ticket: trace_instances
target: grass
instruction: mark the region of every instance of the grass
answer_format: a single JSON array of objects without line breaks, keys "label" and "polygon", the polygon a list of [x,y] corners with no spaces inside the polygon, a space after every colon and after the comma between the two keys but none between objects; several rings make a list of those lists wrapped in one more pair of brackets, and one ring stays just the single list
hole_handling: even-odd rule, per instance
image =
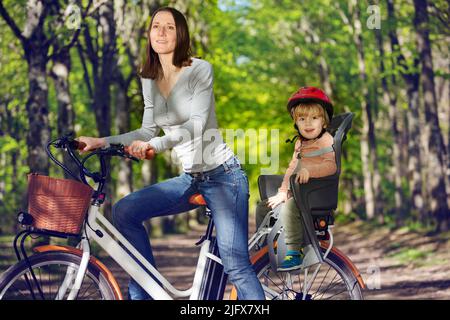
[{"label": "grass", "polygon": [[356,213],[355,212],[351,212],[347,214],[343,214],[339,212],[338,211],[335,215],[335,220],[337,223],[344,224],[350,223],[360,219]]},{"label": "grass", "polygon": [[446,241],[450,240],[450,231],[446,231],[448,232],[443,232],[437,235],[437,237],[441,240]]},{"label": "grass", "polygon": [[395,252],[388,254],[388,257],[392,258],[398,261],[399,263],[407,265],[412,265],[417,267],[426,265],[428,263],[427,260],[432,254],[432,251],[421,250],[416,248],[410,248],[406,247],[401,249],[400,249]]},{"label": "grass", "polygon": [[12,244],[12,242],[14,238],[14,236],[12,235],[0,235],[0,244],[8,243]]}]

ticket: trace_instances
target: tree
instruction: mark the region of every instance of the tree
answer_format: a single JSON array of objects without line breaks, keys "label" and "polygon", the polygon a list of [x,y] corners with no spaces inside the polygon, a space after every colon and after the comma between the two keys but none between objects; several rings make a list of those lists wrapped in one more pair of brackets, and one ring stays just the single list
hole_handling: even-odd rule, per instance
[{"label": "tree", "polygon": [[[384,48],[384,42],[381,30],[376,30],[377,43],[380,55],[380,63],[381,85],[383,99],[385,104],[388,108],[391,125],[392,135],[392,171],[394,186],[394,215],[397,217],[405,217],[407,204],[405,201],[404,192],[402,186],[402,160],[401,146],[402,144],[401,135],[399,131],[399,123],[402,118],[402,111],[398,106],[398,101],[396,93],[397,89],[397,81],[395,76],[392,72],[390,75],[386,68],[384,60],[386,59]],[[391,64],[394,62],[389,58],[389,63]]]},{"label": "tree", "polygon": [[363,125],[361,139],[361,159],[363,167],[364,187],[365,205],[367,218],[373,219],[379,211],[377,208],[377,198],[380,192],[380,179],[377,166],[378,160],[377,161],[376,141],[374,129],[372,109],[370,102],[368,83],[368,79],[362,31],[361,15],[359,5],[357,1],[352,0],[349,4],[349,10],[351,15],[351,19],[349,19],[343,9],[339,8],[339,11],[343,20],[351,30],[354,42],[357,49],[357,57],[361,90],[361,106]]},{"label": "tree", "polygon": [[419,60],[414,56],[411,62],[407,61],[403,53],[398,39],[397,30],[397,23],[395,15],[395,8],[392,0],[387,0],[388,17],[390,24],[389,34],[391,50],[397,58],[397,67],[402,77],[406,84],[407,97],[408,103],[407,117],[408,139],[408,166],[412,207],[419,215],[423,222],[426,220],[425,198],[422,193],[422,188],[423,182],[421,172],[423,170],[422,165],[420,147],[419,106],[419,75],[417,71]]},{"label": "tree", "polygon": [[27,135],[28,157],[28,164],[31,171],[44,174],[48,174],[49,166],[49,161],[45,149],[50,137],[50,132],[48,115],[49,111],[48,100],[48,87],[46,74],[46,70],[50,40],[46,35],[44,31],[44,23],[49,11],[48,5],[44,1],[34,0],[27,1],[27,20],[23,31],[20,30],[15,21],[4,6],[2,0],[0,3],[0,14],[6,22],[14,34],[21,42],[28,67],[28,80],[29,84],[28,97],[26,105],[29,126]]},{"label": "tree", "polygon": [[414,20],[414,24],[417,34],[417,45],[420,57],[421,65],[421,73],[420,77],[423,90],[423,96],[426,122],[425,133],[428,142],[426,155],[427,175],[427,185],[431,192],[431,210],[433,215],[437,221],[437,231],[450,230],[450,213],[447,202],[448,195],[446,191],[445,182],[445,175],[449,164],[445,164],[446,150],[439,124],[439,120],[437,114],[437,102],[435,90],[434,74],[429,33],[428,5],[426,0],[414,0],[415,13]]}]

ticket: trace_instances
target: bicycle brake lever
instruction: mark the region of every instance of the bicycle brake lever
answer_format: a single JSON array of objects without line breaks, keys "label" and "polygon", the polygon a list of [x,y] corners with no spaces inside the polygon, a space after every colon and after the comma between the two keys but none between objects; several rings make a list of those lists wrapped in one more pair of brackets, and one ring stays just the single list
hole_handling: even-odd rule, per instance
[{"label": "bicycle brake lever", "polygon": [[139,159],[131,155],[127,152],[127,147],[121,144],[111,144],[111,146],[117,154],[125,158],[130,159],[136,162],[139,162]]},{"label": "bicycle brake lever", "polygon": [[131,161],[139,162],[139,159],[126,153],[124,153],[124,157],[133,160]]}]

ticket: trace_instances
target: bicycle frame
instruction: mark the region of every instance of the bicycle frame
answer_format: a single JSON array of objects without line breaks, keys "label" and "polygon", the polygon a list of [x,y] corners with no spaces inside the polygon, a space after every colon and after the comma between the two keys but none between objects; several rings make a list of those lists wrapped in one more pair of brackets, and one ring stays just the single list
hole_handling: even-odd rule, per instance
[{"label": "bicycle frame", "polygon": [[[222,265],[220,258],[215,255],[210,253],[211,240],[206,239],[202,242],[192,286],[186,290],[178,290],[136,250],[114,226],[100,213],[98,205],[91,205],[88,215],[88,222],[89,228],[85,226],[82,232],[85,235],[80,243],[80,248],[83,252],[82,261],[76,276],[71,269],[67,271],[66,277],[63,283],[70,283],[75,275],[75,282],[69,295],[69,299],[76,297],[77,290],[79,289],[78,280],[83,278],[90,255],[87,239],[93,240],[103,249],[155,300],[173,300],[171,294],[176,297],[189,297],[190,300],[198,300],[207,259],[211,259]],[[145,269],[136,262],[133,256],[145,267]],[[61,288],[63,294],[68,287],[66,288]],[[162,286],[154,279],[155,277],[162,285]],[[126,251],[127,249],[131,255]]]}]

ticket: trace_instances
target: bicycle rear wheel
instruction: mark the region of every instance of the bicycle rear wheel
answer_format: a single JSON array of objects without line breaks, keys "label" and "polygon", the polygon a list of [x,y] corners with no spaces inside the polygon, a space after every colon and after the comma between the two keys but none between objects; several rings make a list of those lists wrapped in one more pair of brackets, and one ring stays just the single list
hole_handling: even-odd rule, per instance
[{"label": "bicycle rear wheel", "polygon": [[261,256],[258,260],[254,262],[254,268],[266,294],[266,299],[273,300],[363,300],[362,291],[357,279],[353,273],[343,260],[338,256],[330,252],[324,262],[320,267],[315,277],[314,273],[318,265],[310,267],[305,275],[305,270],[294,272],[280,272],[274,271],[271,267],[268,253]]},{"label": "bicycle rear wheel", "polygon": [[[33,255],[28,259],[39,286],[35,283],[25,259],[12,266],[0,276],[0,299],[5,300],[44,300],[67,299],[70,290],[60,290],[66,277],[67,272],[77,272],[81,261],[81,257],[67,252],[46,252]],[[99,269],[91,263],[89,263],[83,282],[76,298],[78,300],[114,300],[115,296],[114,291],[111,285]]]}]

